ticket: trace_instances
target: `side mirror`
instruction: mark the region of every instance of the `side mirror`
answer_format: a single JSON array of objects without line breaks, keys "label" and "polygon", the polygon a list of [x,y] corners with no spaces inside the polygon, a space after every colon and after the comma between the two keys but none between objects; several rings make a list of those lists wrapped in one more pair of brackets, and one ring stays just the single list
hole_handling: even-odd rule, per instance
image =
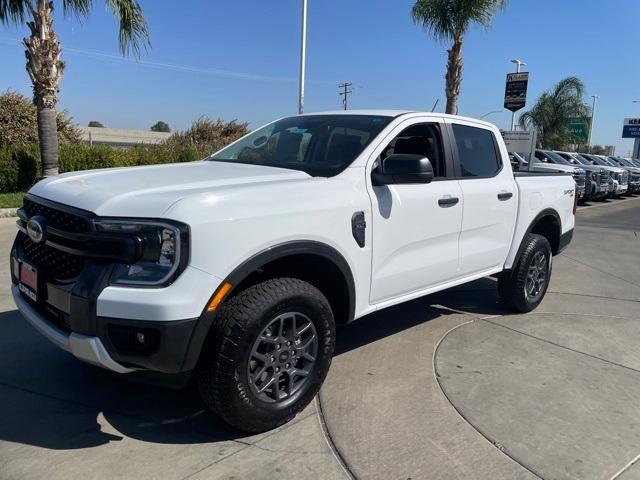
[{"label": "side mirror", "polygon": [[392,184],[406,184],[429,183],[433,180],[434,174],[433,168],[429,159],[421,155],[405,154],[393,154],[384,159],[381,164],[372,173],[372,182],[374,186],[378,186]]}]

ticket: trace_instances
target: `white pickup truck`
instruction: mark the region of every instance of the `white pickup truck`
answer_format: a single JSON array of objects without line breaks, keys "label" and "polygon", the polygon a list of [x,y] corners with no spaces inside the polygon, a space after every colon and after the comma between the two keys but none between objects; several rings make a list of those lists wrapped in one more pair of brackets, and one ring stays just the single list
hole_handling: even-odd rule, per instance
[{"label": "white pickup truck", "polygon": [[531,311],[543,300],[550,278],[552,257],[570,242],[574,226],[576,184],[570,175],[513,172],[499,130],[490,123],[444,114],[397,111],[353,111],[304,115],[281,119],[257,130],[200,162],[78,172],[45,179],[31,188],[19,213],[18,233],[11,252],[12,292],[20,312],[39,332],[80,359],[121,374],[148,371],[187,376],[193,373],[205,404],[229,424],[249,432],[265,431],[287,422],[315,397],[330,367],[337,327],[371,312],[489,275],[497,275],[499,295],[505,305],[519,312]]}]

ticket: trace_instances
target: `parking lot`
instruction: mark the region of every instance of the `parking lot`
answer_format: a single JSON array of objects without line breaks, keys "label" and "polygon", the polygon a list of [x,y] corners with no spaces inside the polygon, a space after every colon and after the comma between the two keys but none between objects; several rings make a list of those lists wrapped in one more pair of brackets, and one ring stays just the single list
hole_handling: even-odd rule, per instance
[{"label": "parking lot", "polygon": [[[596,203],[579,209],[573,244],[554,260],[552,283],[543,304],[527,315],[509,315],[498,303],[494,280],[489,278],[370,315],[341,330],[331,370],[318,398],[292,422],[267,434],[246,437],[228,429],[207,414],[191,390],[173,391],[138,385],[84,364],[52,345],[21,319],[12,302],[7,261],[0,265],[0,479],[64,478],[263,479],[279,478],[482,479],[640,479],[640,414],[640,197]],[[14,219],[0,219],[0,258],[7,259],[14,232]]]}]

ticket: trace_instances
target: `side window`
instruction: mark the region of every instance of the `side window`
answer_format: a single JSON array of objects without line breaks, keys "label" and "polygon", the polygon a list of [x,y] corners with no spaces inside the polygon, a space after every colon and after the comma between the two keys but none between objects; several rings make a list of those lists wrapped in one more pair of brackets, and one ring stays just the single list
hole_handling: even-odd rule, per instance
[{"label": "side window", "polygon": [[500,169],[501,165],[493,133],[489,130],[457,124],[453,124],[453,130],[457,147],[463,177],[490,177],[495,175]]},{"label": "side window", "polygon": [[442,139],[439,124],[415,124],[405,129],[389,143],[383,151],[379,159],[379,161],[393,154],[409,154],[420,155],[429,159],[433,167],[435,178],[446,176],[446,167]]}]

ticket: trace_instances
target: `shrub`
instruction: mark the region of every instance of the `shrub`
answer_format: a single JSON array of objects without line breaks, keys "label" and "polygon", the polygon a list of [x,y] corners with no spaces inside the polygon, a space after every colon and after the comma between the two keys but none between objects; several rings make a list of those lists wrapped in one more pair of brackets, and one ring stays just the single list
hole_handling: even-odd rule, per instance
[{"label": "shrub", "polygon": [[207,117],[201,117],[192,123],[192,126],[186,131],[173,133],[166,141],[165,144],[172,147],[193,147],[198,154],[202,157],[208,156],[218,150],[248,133],[248,123],[242,123],[235,120],[225,122],[220,119],[214,121]]},{"label": "shrub", "polygon": [[[38,142],[37,119],[37,113],[35,105],[23,95],[16,92],[8,91],[0,95],[0,146],[36,143]],[[57,113],[57,123],[60,143],[76,143],[81,141],[80,132],[72,123],[67,111]]]},{"label": "shrub", "polygon": [[12,152],[7,148],[0,149],[0,192],[12,192],[18,190],[17,186],[18,170],[17,165],[12,156]]},{"label": "shrub", "polygon": [[[106,146],[91,146],[83,144],[64,144],[60,146],[59,167],[61,173],[75,171],[104,168],[187,162],[196,160],[200,158],[193,147],[173,146],[164,145],[149,147],[140,146],[130,149],[116,149]],[[0,193],[28,190],[37,180],[40,166],[39,150],[36,144],[18,145],[0,147]]]}]

